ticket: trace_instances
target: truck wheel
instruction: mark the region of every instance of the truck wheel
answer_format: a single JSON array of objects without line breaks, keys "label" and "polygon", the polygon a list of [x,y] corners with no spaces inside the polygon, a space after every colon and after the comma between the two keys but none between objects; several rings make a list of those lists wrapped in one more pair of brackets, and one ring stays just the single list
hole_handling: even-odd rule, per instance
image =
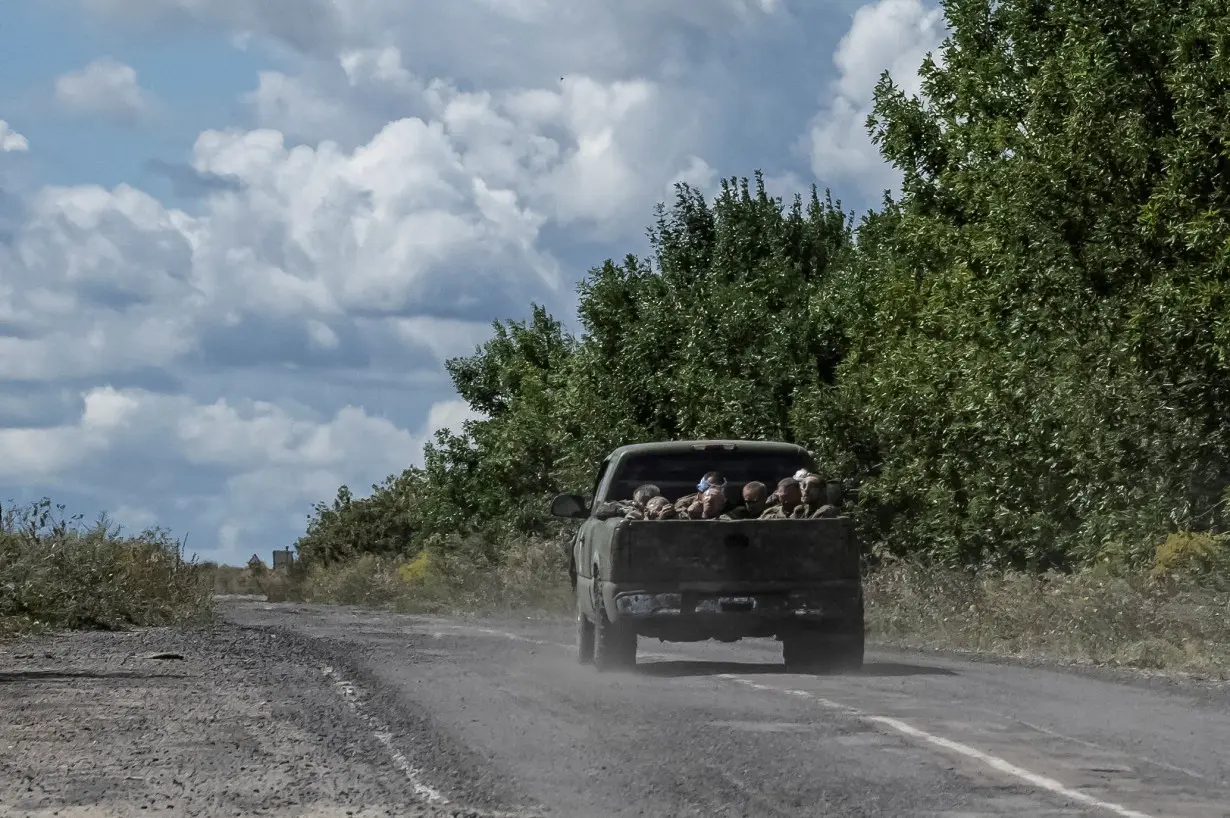
[{"label": "truck wheel", "polygon": [[864,657],[864,637],[862,633],[834,635],[800,632],[786,635],[782,637],[783,657],[788,672],[799,673],[823,673],[858,670],[862,668]]},{"label": "truck wheel", "polygon": [[593,623],[588,620],[584,613],[578,610],[577,615],[577,637],[578,663],[584,665],[592,664],[594,660],[595,648],[595,628]]},{"label": "truck wheel", "polygon": [[611,622],[600,604],[596,608],[596,620],[593,625],[594,633],[594,665],[600,671],[626,669],[636,665],[637,637],[635,631],[623,623]]},{"label": "truck wheel", "polygon": [[830,646],[834,659],[834,669],[848,672],[861,670],[864,664],[865,634],[861,631],[854,634],[848,634],[830,638]]}]

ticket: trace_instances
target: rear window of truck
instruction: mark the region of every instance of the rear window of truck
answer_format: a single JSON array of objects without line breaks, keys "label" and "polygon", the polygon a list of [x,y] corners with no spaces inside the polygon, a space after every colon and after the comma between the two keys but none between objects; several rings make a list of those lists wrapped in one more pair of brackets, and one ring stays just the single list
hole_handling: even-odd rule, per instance
[{"label": "rear window of truck", "polygon": [[813,469],[815,464],[804,453],[751,453],[734,450],[710,450],[633,455],[623,459],[606,495],[608,500],[629,499],[636,487],[649,483],[657,485],[665,496],[673,500],[696,491],[696,485],[707,471],[719,471],[727,480],[727,493],[733,502],[746,482],[761,481],[772,491],[780,479],[791,476],[800,468]]}]

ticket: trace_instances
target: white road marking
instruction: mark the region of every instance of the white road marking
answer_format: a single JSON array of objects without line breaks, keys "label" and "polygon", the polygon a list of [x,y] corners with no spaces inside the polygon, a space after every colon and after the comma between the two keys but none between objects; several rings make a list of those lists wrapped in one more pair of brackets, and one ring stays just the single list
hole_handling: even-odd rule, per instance
[{"label": "white road marking", "polygon": [[[1117,752],[1100,744],[1071,736],[995,711],[989,711],[1000,717],[1015,721],[1025,727],[1044,734],[1104,752]],[[1205,776],[1188,769],[1144,756],[1127,753],[1123,755],[1133,758],[1143,763],[1152,765],[1199,780],[1204,780]]]},{"label": "white road marking", "polygon": [[887,727],[910,737],[971,758],[997,771],[1022,781],[1032,786],[1089,806],[1108,811],[1123,818],[1154,818],[1148,815],[1067,787],[1057,780],[1038,774],[1013,764],[1006,760],[962,743],[929,733],[896,718],[874,715],[803,690],[778,688],[762,684],[730,674],[721,674],[721,678],[759,690],[775,692],[809,699],[826,708],[862,721]]},{"label": "white road marking", "polygon": [[448,804],[448,800],[437,790],[422,781],[422,771],[412,765],[402,752],[398,750],[392,739],[392,732],[381,722],[364,709],[359,699],[358,691],[351,683],[338,675],[332,667],[323,667],[323,673],[332,679],[333,684],[352,711],[362,719],[372,731],[372,736],[383,745],[393,763],[406,777],[417,796],[431,804]]},{"label": "white road marking", "polygon": [[545,646],[567,648],[571,646],[560,643],[526,637],[521,635],[489,628],[474,626],[446,625],[435,625],[433,630],[427,633],[434,638],[442,638],[446,631],[455,631],[477,633],[493,636],[510,640]]},{"label": "white road marking", "polygon": [[1152,818],[1148,814],[1133,810],[1114,803],[1105,801],[1065,786],[1057,780],[1031,772],[998,757],[961,743],[933,735],[897,719],[889,717],[867,716],[868,721],[885,725],[905,734],[977,760],[994,769],[1022,780],[1034,786],[1089,806],[1109,811],[1124,818]]},{"label": "white road marking", "polygon": [[[1098,798],[1068,787],[1056,780],[1015,765],[1004,759],[962,743],[927,732],[896,718],[875,715],[803,690],[781,688],[763,684],[732,674],[720,674],[716,677],[758,690],[808,699],[828,709],[855,719],[889,728],[917,740],[973,759],[994,770],[1056,795],[1126,818],[1155,818],[1150,815]],[[560,643],[534,639],[494,629],[471,626],[443,626],[449,630],[473,632],[542,645],[549,645],[571,651],[573,646]],[[671,660],[695,658],[682,654],[668,654],[641,652],[642,657]]]}]

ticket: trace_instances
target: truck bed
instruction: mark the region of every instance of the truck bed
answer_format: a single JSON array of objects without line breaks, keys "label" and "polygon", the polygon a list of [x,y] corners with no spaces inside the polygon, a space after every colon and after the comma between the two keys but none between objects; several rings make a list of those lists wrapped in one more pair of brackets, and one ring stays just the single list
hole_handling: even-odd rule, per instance
[{"label": "truck bed", "polygon": [[621,521],[613,539],[610,581],[623,585],[694,587],[713,586],[747,589],[762,586],[767,588],[784,582],[795,586],[822,581],[859,580],[859,555],[850,518],[795,520],[713,520]]}]

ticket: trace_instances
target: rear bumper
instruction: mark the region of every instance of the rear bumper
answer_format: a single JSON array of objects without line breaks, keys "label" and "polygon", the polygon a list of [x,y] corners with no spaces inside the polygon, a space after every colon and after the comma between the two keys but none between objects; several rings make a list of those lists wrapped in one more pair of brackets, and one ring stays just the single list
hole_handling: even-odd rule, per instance
[{"label": "rear bumper", "polygon": [[863,608],[859,586],[855,583],[843,582],[824,587],[783,590],[760,590],[732,589],[693,591],[628,589],[605,583],[603,589],[607,610],[614,612],[614,618],[628,622],[645,635],[687,639],[761,636],[777,634],[797,628],[820,629],[833,632],[863,632]]},{"label": "rear bumper", "polygon": [[812,592],[768,593],[689,594],[681,592],[651,593],[638,592],[615,593],[614,607],[619,617],[640,618],[675,618],[683,616],[750,615],[759,617],[784,618],[801,620],[818,619],[835,614],[832,597]]}]

